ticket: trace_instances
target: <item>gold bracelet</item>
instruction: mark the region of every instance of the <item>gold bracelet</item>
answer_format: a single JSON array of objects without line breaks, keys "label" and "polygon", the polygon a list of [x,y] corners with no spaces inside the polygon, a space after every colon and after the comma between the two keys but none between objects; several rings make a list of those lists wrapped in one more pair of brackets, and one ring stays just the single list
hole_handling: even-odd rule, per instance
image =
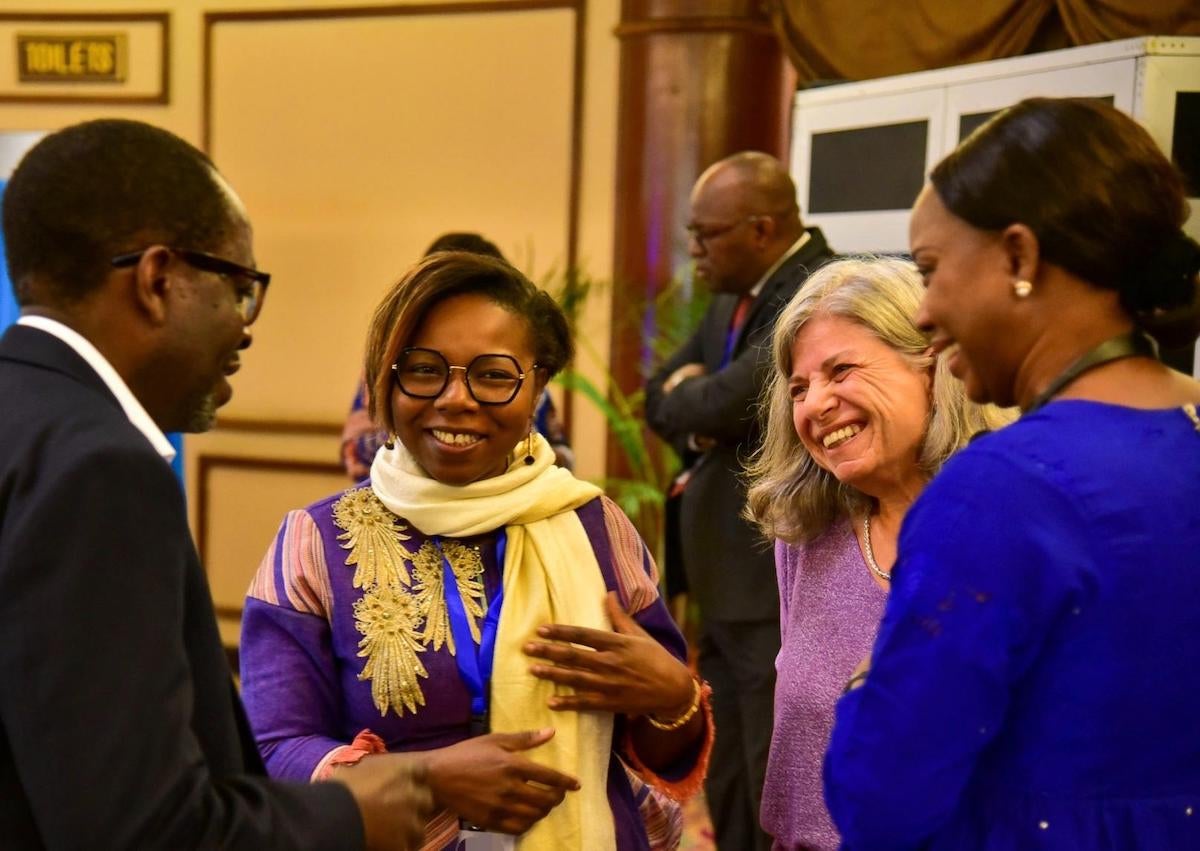
[{"label": "gold bracelet", "polygon": [[684,726],[695,716],[701,706],[702,698],[702,687],[699,679],[693,677],[694,690],[692,703],[688,710],[676,719],[669,721],[662,721],[651,714],[645,716],[649,723],[657,729],[665,731],[674,731]]}]

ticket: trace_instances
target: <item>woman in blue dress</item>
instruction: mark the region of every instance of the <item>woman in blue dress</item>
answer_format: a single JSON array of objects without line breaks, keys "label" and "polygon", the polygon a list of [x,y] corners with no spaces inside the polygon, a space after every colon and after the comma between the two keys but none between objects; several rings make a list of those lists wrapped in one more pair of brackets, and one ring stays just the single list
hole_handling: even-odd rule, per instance
[{"label": "woman in blue dress", "polygon": [[911,250],[928,288],[917,320],[975,401],[1021,406],[1018,423],[978,439],[949,462],[912,507],[902,527],[892,589],[868,668],[854,675],[839,705],[825,767],[826,803],[849,849],[1200,849],[1200,415],[1200,383],[1161,364],[1145,328],[1169,311],[1195,309],[1200,247],[1181,230],[1188,213],[1182,178],[1141,127],[1117,110],[1090,99],[1031,99],[996,116],[938,165],[913,209]]}]

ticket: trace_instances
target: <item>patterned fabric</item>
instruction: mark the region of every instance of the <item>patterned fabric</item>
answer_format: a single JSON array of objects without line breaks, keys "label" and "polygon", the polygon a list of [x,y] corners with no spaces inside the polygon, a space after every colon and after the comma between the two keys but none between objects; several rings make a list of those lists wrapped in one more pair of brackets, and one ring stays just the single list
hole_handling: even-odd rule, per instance
[{"label": "patterned fabric", "polygon": [[348,416],[343,428],[341,443],[341,461],[351,479],[357,481],[366,477],[369,473],[371,462],[379,448],[383,446],[387,439],[387,434],[378,427],[370,417],[367,390],[364,380],[360,379]]},{"label": "patterned fabric", "polygon": [[287,604],[296,611],[326,617],[332,608],[332,597],[321,539],[311,516],[302,511],[294,511],[284,520],[283,531],[272,543],[264,557],[248,591],[248,595],[279,606],[281,591]]},{"label": "patterned fabric", "polygon": [[620,593],[620,598],[627,611],[635,614],[652,605],[659,599],[658,584],[659,580],[658,571],[636,530],[632,526],[623,512],[612,501],[604,500],[605,529],[612,545],[613,555],[613,564]]},{"label": "patterned fabric", "polygon": [[682,837],[683,823],[682,807],[669,795],[658,787],[647,783],[634,767],[624,766],[644,826],[651,851],[671,851],[679,846]]}]

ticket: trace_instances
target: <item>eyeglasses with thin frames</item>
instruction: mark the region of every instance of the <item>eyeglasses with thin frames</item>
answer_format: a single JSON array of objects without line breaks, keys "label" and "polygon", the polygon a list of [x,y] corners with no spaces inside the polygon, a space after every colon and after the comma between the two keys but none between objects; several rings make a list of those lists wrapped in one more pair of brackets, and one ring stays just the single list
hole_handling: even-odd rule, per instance
[{"label": "eyeglasses with thin frames", "polygon": [[446,391],[453,370],[462,371],[469,395],[481,405],[503,405],[511,403],[517,396],[525,378],[540,367],[534,363],[527,372],[522,370],[517,360],[510,355],[498,354],[482,354],[475,357],[466,365],[450,365],[444,356],[436,350],[418,347],[404,348],[392,368],[395,381],[401,391],[411,397],[421,399],[436,399]]},{"label": "eyeglasses with thin frames", "polygon": [[687,233],[702,249],[707,250],[710,241],[730,232],[739,226],[769,217],[763,214],[755,214],[744,217],[726,225],[707,227],[697,224],[690,224],[685,227]]},{"label": "eyeglasses with thin frames", "polygon": [[[168,250],[192,267],[217,274],[227,278],[235,278],[248,282],[248,288],[236,287],[237,308],[245,326],[251,325],[260,314],[267,287],[271,279],[270,274],[205,252],[177,248],[166,246]],[[112,266],[118,268],[133,266],[137,264],[148,249],[119,255],[109,260]]]}]

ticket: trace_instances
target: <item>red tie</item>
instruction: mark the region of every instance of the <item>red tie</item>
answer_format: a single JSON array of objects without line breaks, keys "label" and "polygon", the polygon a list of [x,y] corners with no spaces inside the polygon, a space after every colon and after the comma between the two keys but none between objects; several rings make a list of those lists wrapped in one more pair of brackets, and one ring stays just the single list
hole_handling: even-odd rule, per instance
[{"label": "red tie", "polygon": [[744,325],[751,305],[754,299],[752,295],[747,294],[740,297],[731,318],[729,332],[732,337],[736,338],[738,333]]},{"label": "red tie", "polygon": [[741,329],[744,325],[748,315],[750,306],[754,300],[753,296],[746,294],[739,299],[731,318],[721,365],[723,369],[732,359],[732,354]]}]

